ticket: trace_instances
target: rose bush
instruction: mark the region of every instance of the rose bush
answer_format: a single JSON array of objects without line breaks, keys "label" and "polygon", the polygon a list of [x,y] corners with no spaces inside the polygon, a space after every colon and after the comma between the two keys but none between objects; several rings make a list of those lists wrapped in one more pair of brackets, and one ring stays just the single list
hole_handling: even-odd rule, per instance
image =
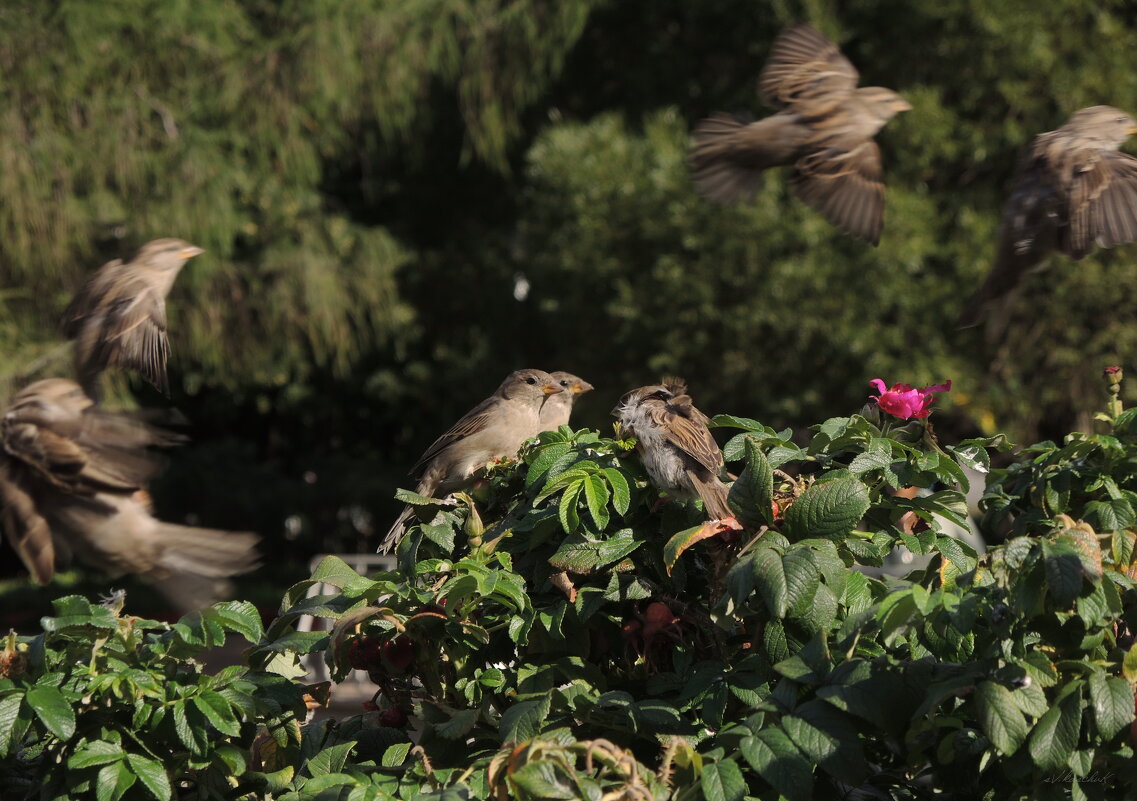
[{"label": "rose bush", "polygon": [[[1137,415],[1111,406],[1102,432],[1025,448],[1007,469],[991,470],[989,450],[1007,447],[1001,438],[939,443],[923,414],[937,388],[887,390],[860,415],[826,420],[802,437],[729,414],[714,417],[734,479],[729,501],[744,529],[698,539],[702,512],[676,503],[660,505],[628,443],[587,431],[546,432],[515,461],[493,466],[482,486],[448,501],[400,493],[420,517],[397,548],[398,570],[365,578],[332,556],[285,595],[277,618],[262,632],[229,604],[169,627],[106,612],[69,598],[41,635],[11,645],[27,662],[0,680],[0,766],[30,794],[59,799],[78,788],[101,798],[337,798],[838,799],[855,790],[872,798],[1112,798],[1137,781],[1130,733],[1137,676],[1135,558]],[[355,717],[304,725],[299,657],[320,654],[336,679],[355,667],[367,670],[376,692]],[[248,667],[207,677],[191,659],[200,645],[221,638],[228,625],[252,640]],[[991,473],[983,506],[985,527],[999,543],[981,555],[948,531],[965,523],[968,475]],[[855,566],[879,566],[898,545],[931,560],[904,577],[873,576]],[[883,403],[889,391],[919,395],[900,414]],[[296,623],[307,614],[329,620],[331,631],[299,631]],[[309,596],[316,583],[336,591]]]}]

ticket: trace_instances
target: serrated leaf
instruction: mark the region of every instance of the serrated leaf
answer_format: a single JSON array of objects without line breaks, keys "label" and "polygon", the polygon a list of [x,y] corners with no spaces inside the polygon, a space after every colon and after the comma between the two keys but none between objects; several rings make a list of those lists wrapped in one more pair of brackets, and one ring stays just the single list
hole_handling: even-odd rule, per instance
[{"label": "serrated leaf", "polygon": [[628,481],[620,470],[611,467],[601,470],[612,491],[612,506],[621,515],[626,515],[630,507],[631,494]]},{"label": "serrated leaf", "polygon": [[990,680],[981,683],[976,687],[973,697],[982,729],[994,746],[1006,756],[1013,754],[1022,744],[1027,735],[1028,727],[1022,712],[1014,702],[1008,689]]},{"label": "serrated leaf", "polygon": [[1102,670],[1095,670],[1091,673],[1088,681],[1091,707],[1093,711],[1095,724],[1101,737],[1106,740],[1110,739],[1134,721],[1134,689],[1128,682],[1115,676],[1107,676]]},{"label": "serrated leaf", "polygon": [[24,697],[24,692],[14,692],[0,698],[0,758],[7,757],[14,738],[13,736]]},{"label": "serrated leaf", "polygon": [[729,490],[728,501],[739,520],[749,527],[757,528],[764,524],[773,525],[773,472],[765,455],[752,438],[746,437],[744,441],[745,467]]},{"label": "serrated leaf", "polygon": [[69,769],[76,770],[97,765],[101,765],[122,759],[126,755],[120,744],[99,740],[95,740],[82,745],[72,754],[68,757],[66,765]]},{"label": "serrated leaf", "polygon": [[547,695],[542,698],[517,702],[502,714],[499,726],[499,736],[503,744],[522,742],[533,738],[538,734],[545,719],[549,713],[551,702],[551,696]]},{"label": "serrated leaf", "polygon": [[559,460],[567,455],[573,449],[569,443],[554,443],[537,449],[536,454],[529,463],[529,467],[525,480],[526,487],[531,487],[542,476]]},{"label": "serrated leaf", "polygon": [[811,700],[795,708],[793,714],[783,716],[782,725],[792,741],[805,755],[818,764],[831,775],[845,782],[856,783],[862,780],[867,771],[864,755],[860,740],[849,716],[821,700]]},{"label": "serrated leaf", "polygon": [[784,566],[781,555],[771,548],[760,548],[754,551],[752,558],[754,581],[772,617],[779,619],[785,617],[788,606],[788,591]]},{"label": "serrated leaf", "polygon": [[633,529],[628,528],[612,533],[602,540],[592,540],[580,533],[569,536],[548,559],[549,564],[558,570],[562,570],[580,574],[588,574],[601,567],[617,562],[633,552],[643,544],[643,540],[635,539]]},{"label": "serrated leaf", "polygon": [[404,764],[412,746],[410,742],[397,743],[388,747],[382,755],[380,763],[382,767],[391,768],[395,768],[400,767]]},{"label": "serrated leaf", "polygon": [[1061,542],[1043,544],[1048,593],[1061,608],[1068,608],[1081,590],[1083,581],[1083,567],[1081,557],[1077,549],[1071,545]]},{"label": "serrated leaf", "polygon": [[781,729],[766,726],[751,737],[744,737],[739,744],[739,750],[750,766],[772,787],[789,801],[809,801],[813,796],[813,778],[811,766]]},{"label": "serrated leaf", "polygon": [[577,499],[582,490],[584,483],[584,479],[576,479],[565,488],[558,505],[558,516],[564,531],[570,534],[576,532],[580,527],[579,512],[577,506]]},{"label": "serrated leaf", "polygon": [[672,536],[664,546],[663,551],[663,558],[666,571],[669,576],[682,554],[688,549],[700,541],[713,537],[720,533],[719,527],[701,524],[681,531]]},{"label": "serrated leaf", "polygon": [[49,686],[39,685],[27,691],[25,698],[28,705],[51,734],[61,740],[69,740],[75,732],[76,720],[74,710],[57,688]]},{"label": "serrated leaf", "polygon": [[161,762],[135,753],[129,753],[126,758],[132,772],[136,775],[152,796],[161,801],[169,801],[172,796],[172,790],[168,775]]},{"label": "serrated leaf", "polygon": [[846,537],[861,519],[870,506],[868,487],[858,479],[849,477],[814,484],[801,494],[785,513],[784,518],[787,533],[793,538],[822,537],[834,539]]},{"label": "serrated leaf", "polygon": [[807,547],[797,546],[787,551],[782,559],[787,591],[787,614],[798,615],[805,611],[806,607],[811,604],[820,584],[820,574],[813,551]]},{"label": "serrated leaf", "polygon": [[598,531],[602,531],[607,527],[609,519],[608,503],[609,499],[609,492],[607,484],[600,475],[592,474],[584,482],[584,493],[587,507]]},{"label": "serrated leaf", "polygon": [[1031,733],[1029,749],[1032,758],[1037,766],[1044,771],[1053,771],[1065,767],[1078,742],[1082,717],[1080,692],[1070,692],[1038,720]]},{"label": "serrated leaf", "polygon": [[119,761],[105,765],[98,773],[96,779],[96,801],[118,801],[137,780],[135,775],[124,762]]},{"label": "serrated leaf", "polygon": [[237,736],[240,732],[240,726],[234,715],[228,702],[218,693],[208,690],[204,690],[197,695],[193,696],[192,701],[197,708],[214,727],[223,734]]},{"label": "serrated leaf", "polygon": [[742,801],[746,794],[746,783],[738,766],[734,761],[725,759],[706,765],[700,775],[700,786],[706,801]]}]

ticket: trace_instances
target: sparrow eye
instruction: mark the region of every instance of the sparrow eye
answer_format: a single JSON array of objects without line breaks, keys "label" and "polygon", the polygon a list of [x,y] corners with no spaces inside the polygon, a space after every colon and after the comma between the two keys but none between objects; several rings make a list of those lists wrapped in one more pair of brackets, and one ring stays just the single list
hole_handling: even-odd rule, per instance
[{"label": "sparrow eye", "polygon": [[526,379],[526,383],[530,385],[534,385],[536,383],[536,379],[532,377],[530,377]]},{"label": "sparrow eye", "polygon": [[569,386],[569,382],[566,380],[562,380],[560,383],[561,386],[566,388]]}]

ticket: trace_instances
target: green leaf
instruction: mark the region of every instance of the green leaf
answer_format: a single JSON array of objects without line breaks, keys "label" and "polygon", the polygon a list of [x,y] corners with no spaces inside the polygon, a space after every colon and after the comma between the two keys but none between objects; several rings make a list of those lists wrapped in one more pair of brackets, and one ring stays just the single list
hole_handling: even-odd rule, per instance
[{"label": "green leaf", "polygon": [[787,591],[787,613],[793,615],[798,615],[804,612],[806,607],[812,603],[820,582],[820,574],[813,551],[809,547],[799,545],[788,550],[782,559]]},{"label": "green leaf", "polygon": [[59,690],[54,687],[39,685],[26,692],[26,702],[46,728],[56,737],[61,740],[69,740],[75,732],[76,720],[74,710]]},{"label": "green leaf", "polygon": [[593,540],[580,533],[571,535],[564,540],[548,560],[550,565],[557,569],[582,574],[588,574],[601,567],[619,561],[643,545],[643,540],[635,538],[633,529],[625,528],[606,536],[604,540]]},{"label": "green leaf", "polygon": [[1080,592],[1083,582],[1083,566],[1077,549],[1065,542],[1043,543],[1048,593],[1061,608],[1068,608]]},{"label": "green leaf", "polygon": [[792,538],[821,537],[834,539],[846,537],[862,518],[870,506],[868,486],[856,478],[848,477],[817,483],[809,487],[786,511],[784,517],[787,532]]},{"label": "green leaf", "polygon": [[451,740],[457,740],[463,738],[472,730],[478,719],[480,713],[476,708],[453,711],[448,720],[434,724],[434,730],[441,737]]},{"label": "green leaf", "polygon": [[118,761],[104,766],[96,776],[96,801],[118,801],[136,781],[136,776],[124,762]]},{"label": "green leaf", "polygon": [[981,683],[976,687],[973,698],[977,708],[977,714],[984,732],[993,745],[1006,756],[1013,754],[1022,744],[1027,735],[1027,724],[1022,712],[1013,701],[1010,691],[1004,686],[988,680]]},{"label": "green leaf", "polygon": [[1123,658],[1122,669],[1124,678],[1131,683],[1137,683],[1137,643],[1134,643],[1128,650]]},{"label": "green leaf", "polygon": [[1113,676],[1107,676],[1102,670],[1093,670],[1088,681],[1091,706],[1097,730],[1103,739],[1110,740],[1119,732],[1134,721],[1134,692],[1132,687],[1126,680]]},{"label": "green leaf", "polygon": [[766,456],[751,437],[745,437],[744,444],[746,466],[731,487],[728,496],[729,503],[740,521],[748,527],[757,528],[764,524],[773,525],[773,473]]},{"label": "green leaf", "polygon": [[551,696],[547,695],[542,698],[517,702],[502,715],[499,727],[499,735],[502,743],[519,743],[533,738],[540,732],[542,725],[549,713],[551,702]]},{"label": "green leaf", "polygon": [[381,766],[389,768],[397,768],[403,765],[412,746],[412,743],[406,742],[392,745],[385,750],[381,758]]},{"label": "green leaf", "polygon": [[529,469],[526,475],[525,482],[526,487],[530,487],[559,460],[567,455],[572,449],[572,445],[568,443],[554,443],[539,448],[529,464]]},{"label": "green leaf", "polygon": [[585,483],[585,478],[578,478],[569,484],[565,489],[560,499],[558,507],[558,514],[563,530],[570,534],[576,532],[580,527],[580,521],[577,500]]},{"label": "green leaf", "polygon": [[611,467],[601,470],[611,489],[612,495],[612,505],[620,515],[626,515],[630,507],[631,494],[628,481],[620,470]]},{"label": "green leaf", "polygon": [[344,767],[352,750],[356,747],[356,742],[346,742],[323,748],[307,762],[307,772],[313,777],[341,772]]},{"label": "green leaf", "polygon": [[751,737],[744,737],[739,744],[739,750],[752,768],[776,791],[790,801],[809,801],[813,796],[813,775],[811,766],[781,729],[766,726]]},{"label": "green leaf", "polygon": [[607,527],[609,519],[608,503],[609,499],[609,491],[604,478],[597,474],[592,474],[584,482],[584,493],[588,509],[598,531],[602,531]]},{"label": "green leaf", "polygon": [[133,772],[152,795],[159,801],[168,801],[172,796],[172,790],[168,775],[161,762],[133,753],[128,753],[127,758],[130,767]]},{"label": "green leaf", "polygon": [[669,576],[682,554],[688,549],[700,541],[713,537],[720,533],[720,529],[716,526],[701,524],[681,531],[672,536],[664,546],[663,551],[664,566]]},{"label": "green leaf", "polygon": [[24,697],[24,692],[14,692],[0,698],[0,758],[6,757],[13,741],[13,736]]},{"label": "green leaf", "polygon": [[779,619],[785,617],[788,606],[788,590],[782,557],[777,551],[767,547],[758,547],[753,554],[754,581],[760,592],[772,617]]},{"label": "green leaf", "polygon": [[783,716],[782,725],[792,741],[803,753],[833,776],[845,782],[858,783],[863,779],[867,769],[860,739],[849,715],[820,700],[811,700],[795,708],[793,714]]},{"label": "green leaf", "polygon": [[240,726],[230,706],[224,697],[211,690],[204,690],[200,693],[192,697],[192,702],[211,724],[221,733],[231,736],[237,736],[240,732]]},{"label": "green leaf", "polygon": [[360,591],[370,587],[374,583],[361,575],[340,558],[335,556],[326,556],[317,566],[311,577],[312,580],[334,586],[346,591]]},{"label": "green leaf", "polygon": [[1031,734],[1029,749],[1032,758],[1037,766],[1043,771],[1054,771],[1065,767],[1078,742],[1081,726],[1082,715],[1080,690],[1069,693],[1038,720]]},{"label": "green leaf", "polygon": [[260,614],[255,605],[247,601],[228,601],[215,604],[204,611],[203,616],[221,623],[225,628],[238,633],[251,643],[257,643],[265,635]]},{"label": "green leaf", "polygon": [[573,799],[580,797],[580,793],[566,774],[564,767],[551,760],[533,760],[510,772],[508,779],[509,783],[517,791],[509,795],[512,797],[538,799],[548,799],[554,801]]},{"label": "green leaf", "polygon": [[126,754],[120,745],[102,740],[95,740],[80,746],[67,760],[67,768],[76,770],[92,766],[105,764],[122,759]]},{"label": "green leaf", "polygon": [[733,760],[725,759],[705,765],[700,777],[700,785],[706,801],[742,801],[746,794],[746,783],[738,766]]}]

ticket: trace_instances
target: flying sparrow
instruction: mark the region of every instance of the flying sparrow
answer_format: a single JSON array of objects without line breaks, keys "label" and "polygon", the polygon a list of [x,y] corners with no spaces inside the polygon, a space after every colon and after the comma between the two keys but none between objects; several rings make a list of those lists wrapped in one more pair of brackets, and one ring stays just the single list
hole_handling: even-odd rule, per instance
[{"label": "flying sparrow", "polygon": [[540,416],[542,430],[556,430],[562,425],[568,425],[574,403],[578,395],[591,391],[594,387],[589,383],[574,375],[563,371],[556,371],[551,374],[552,379],[562,388],[563,392],[550,396],[542,406]]},{"label": "flying sparrow", "polygon": [[77,375],[86,393],[97,400],[99,395],[97,381],[100,372],[110,366],[139,370],[144,379],[169,396],[169,387],[166,369],[169,351],[165,300],[179,272],[188,260],[205,251],[180,239],[164,238],[148,242],[127,262],[115,260],[103,265],[83,286],[64,313],[64,334],[75,341],[75,360]]},{"label": "flying sparrow", "polygon": [[[417,494],[429,497],[437,497],[469,486],[488,462],[515,456],[523,443],[543,430],[540,416],[542,407],[548,398],[563,391],[560,385],[545,371],[533,369],[523,369],[510,374],[492,395],[473,408],[430,446],[411,470],[411,475],[418,477]],[[378,549],[379,554],[390,551],[402,536],[414,511],[408,505],[395,521]]]},{"label": "flying sparrow", "polygon": [[215,601],[216,588],[228,577],[256,568],[256,536],[163,523],[152,516],[145,484],[157,470],[157,462],[146,450],[149,445],[171,445],[177,437],[122,413],[101,410],[74,381],[56,378],[38,381],[18,393],[0,423],[0,525],[36,583],[47,583],[73,556],[113,575],[132,573],[141,575],[187,609]]},{"label": "flying sparrow", "polygon": [[[958,321],[961,328],[978,324],[988,311],[998,318],[1005,309],[1001,303],[1018,285],[1022,277],[1056,249],[1075,261],[1090,253],[1096,245],[1107,248],[1137,240],[1137,159],[1117,150],[1137,129],[1137,120],[1124,112],[1109,106],[1095,106],[1076,111],[1061,128],[1038,135],[1020,161],[1003,215],[995,264],[982,286],[970,297]],[[990,332],[994,338],[1002,331],[1002,320],[992,319]]]},{"label": "flying sparrow", "polygon": [[797,24],[784,31],[776,40],[759,79],[759,91],[768,103],[782,110],[773,115],[748,124],[720,112],[696,125],[690,156],[694,182],[699,193],[717,202],[734,203],[752,198],[759,187],[763,170],[781,165],[793,165],[792,185],[797,196],[844,232],[877,246],[883,225],[884,195],[880,151],[872,137],[897,113],[912,109],[909,103],[893,91],[879,87],[857,88],[858,72],[833,43],[809,25]]}]

